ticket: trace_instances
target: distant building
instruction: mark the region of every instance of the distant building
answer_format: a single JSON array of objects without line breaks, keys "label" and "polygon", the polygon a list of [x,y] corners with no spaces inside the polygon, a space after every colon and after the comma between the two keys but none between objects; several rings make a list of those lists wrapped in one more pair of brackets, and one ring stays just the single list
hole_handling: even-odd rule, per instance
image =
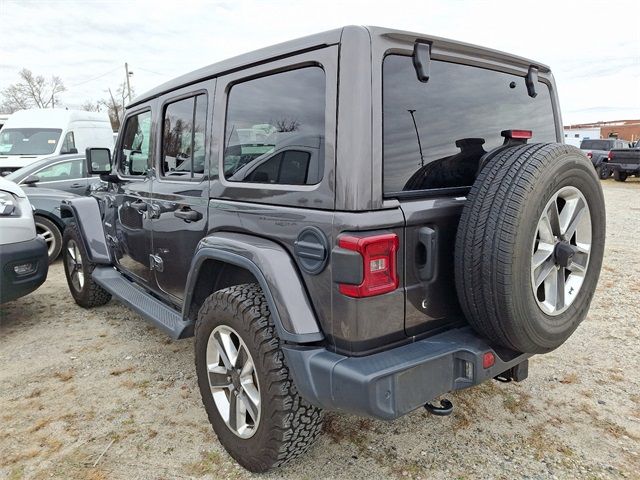
[{"label": "distant building", "polygon": [[640,139],[640,119],[637,120],[622,120],[570,125],[564,127],[565,139],[565,143],[575,144],[577,140],[581,140],[587,138],[616,138],[634,143]]}]

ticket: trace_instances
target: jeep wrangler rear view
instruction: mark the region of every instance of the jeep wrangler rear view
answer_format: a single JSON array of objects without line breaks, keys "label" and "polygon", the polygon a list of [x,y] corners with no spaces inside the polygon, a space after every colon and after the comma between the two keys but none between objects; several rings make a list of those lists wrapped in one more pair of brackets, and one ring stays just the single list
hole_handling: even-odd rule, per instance
[{"label": "jeep wrangler rear view", "polygon": [[420,407],[439,415],[450,413],[452,404],[440,395],[494,379],[521,381],[527,377],[528,357],[558,348],[585,319],[598,279],[604,249],[605,215],[602,191],[591,163],[577,148],[561,144],[562,126],[553,76],[547,66],[531,60],[435,37],[380,28],[351,26],[299,39],[227,60],[177,78],[135,99],[128,107],[113,154],[107,149],[87,149],[87,168],[109,183],[106,191],[67,201],[62,210],[75,221],[64,233],[64,264],[71,295],[85,309],[106,303],[114,296],[175,339],[195,336],[195,365],[204,407],[221,443],[242,466],[257,473],[280,465],[305,452],[321,432],[323,409],[391,420]]}]

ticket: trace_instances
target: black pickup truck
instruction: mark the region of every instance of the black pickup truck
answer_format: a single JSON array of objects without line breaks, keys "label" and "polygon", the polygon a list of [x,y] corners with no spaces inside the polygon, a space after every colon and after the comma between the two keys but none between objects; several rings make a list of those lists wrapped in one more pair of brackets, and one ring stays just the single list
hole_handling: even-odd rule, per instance
[{"label": "black pickup truck", "polygon": [[608,157],[608,162],[609,168],[613,173],[614,178],[616,181],[623,182],[630,176],[640,177],[640,146],[637,142],[633,149],[615,149],[610,151]]}]

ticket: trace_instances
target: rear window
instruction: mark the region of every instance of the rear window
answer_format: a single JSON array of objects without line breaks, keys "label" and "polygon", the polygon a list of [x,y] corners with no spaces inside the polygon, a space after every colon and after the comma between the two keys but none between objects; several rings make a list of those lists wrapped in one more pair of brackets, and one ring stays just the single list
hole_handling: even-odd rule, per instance
[{"label": "rear window", "polygon": [[580,147],[581,149],[600,150],[611,150],[614,146],[614,142],[610,140],[582,140]]},{"label": "rear window", "polygon": [[423,83],[417,79],[411,56],[390,55],[385,58],[383,66],[383,157],[384,191],[387,196],[401,192],[467,187],[471,186],[477,174],[482,155],[503,143],[501,130],[516,129],[532,130],[534,136],[529,142],[556,142],[555,122],[549,88],[541,82],[536,85],[537,96],[533,98],[528,95],[524,78],[500,72],[470,66],[437,61],[431,61],[429,82]]}]

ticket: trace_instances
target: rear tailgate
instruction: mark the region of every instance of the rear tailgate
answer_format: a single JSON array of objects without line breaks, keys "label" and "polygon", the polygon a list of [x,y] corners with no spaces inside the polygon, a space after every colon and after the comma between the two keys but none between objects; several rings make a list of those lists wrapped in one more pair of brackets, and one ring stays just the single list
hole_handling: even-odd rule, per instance
[{"label": "rear tailgate", "polygon": [[550,83],[535,82],[535,96],[526,88],[525,77],[463,64],[431,60],[429,82],[419,82],[411,56],[392,54],[385,57],[383,67],[383,180],[385,197],[398,199],[405,218],[404,253],[405,331],[408,336],[440,330],[464,322],[457,298],[454,274],[454,255],[456,231],[466,196],[478,173],[482,156],[503,143],[502,130],[519,129],[532,130],[532,142],[557,142],[557,132]]}]

